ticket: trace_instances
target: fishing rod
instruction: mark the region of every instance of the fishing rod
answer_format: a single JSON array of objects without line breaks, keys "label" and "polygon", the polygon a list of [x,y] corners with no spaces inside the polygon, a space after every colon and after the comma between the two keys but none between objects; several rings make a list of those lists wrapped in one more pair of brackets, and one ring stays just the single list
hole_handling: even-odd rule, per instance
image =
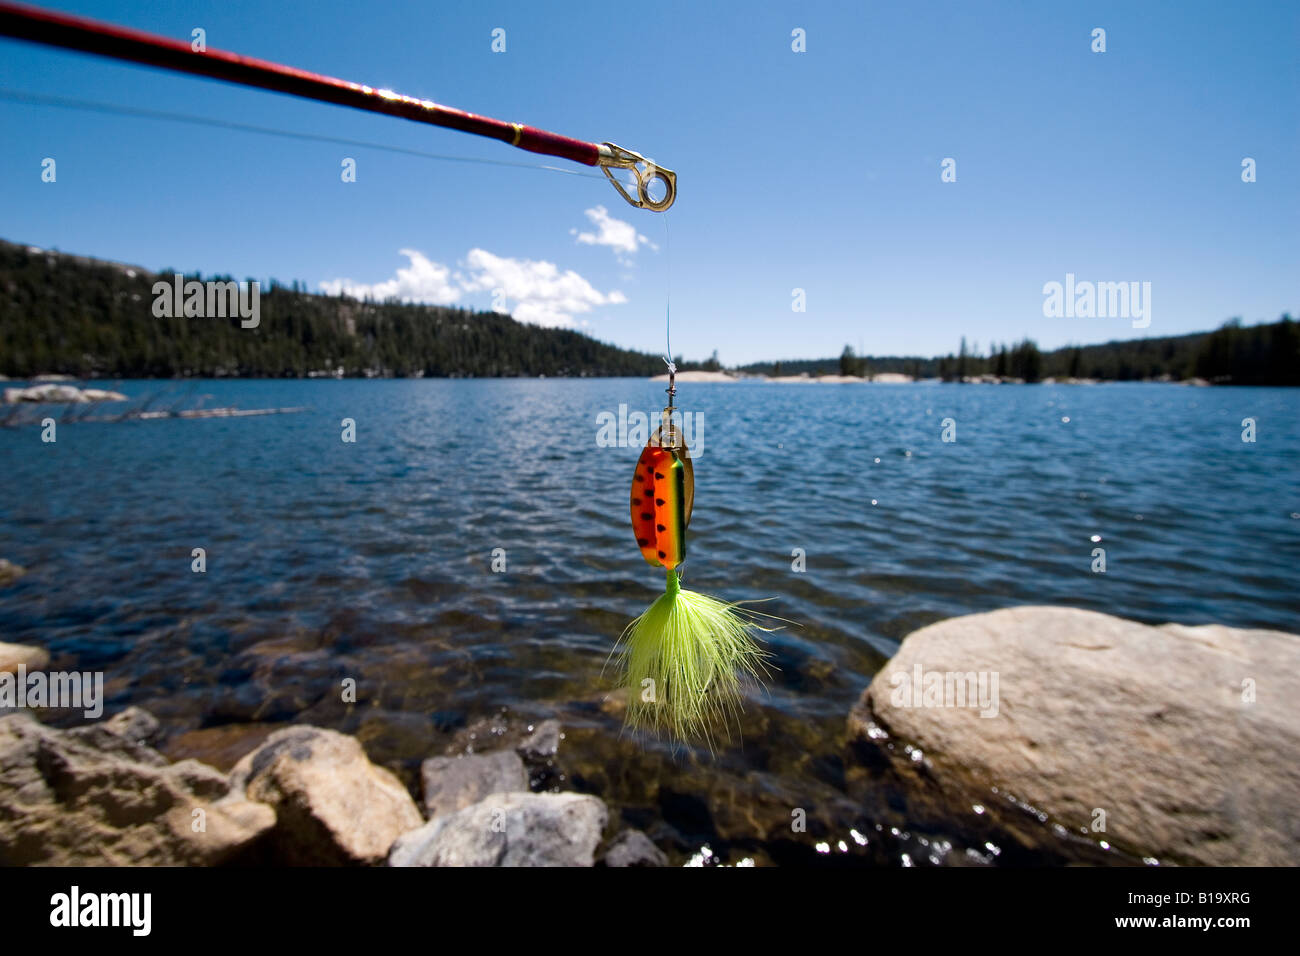
[{"label": "fishing rod", "polygon": [[[525,150],[600,168],[622,197],[634,207],[665,212],[676,199],[676,174],[638,153],[609,142],[597,143],[582,141],[526,125],[489,118],[421,99],[226,51],[208,49],[198,52],[185,42],[87,18],[0,0],[0,35],[147,65],[411,120],[495,139]],[[611,173],[612,169],[629,169],[636,177],[635,196]],[[650,191],[657,182],[664,194],[656,200]]]}]

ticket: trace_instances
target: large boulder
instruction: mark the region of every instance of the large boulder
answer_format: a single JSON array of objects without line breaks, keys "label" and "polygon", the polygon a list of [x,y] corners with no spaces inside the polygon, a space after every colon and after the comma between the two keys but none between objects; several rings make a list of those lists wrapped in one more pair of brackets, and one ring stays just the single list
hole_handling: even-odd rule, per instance
[{"label": "large boulder", "polygon": [[0,643],[0,673],[17,673],[20,665],[28,672],[42,670],[49,662],[49,654],[45,649],[32,646]]},{"label": "large boulder", "polygon": [[912,633],[862,694],[849,719],[849,733],[933,801],[942,801],[957,815],[975,806],[1032,808],[1033,814],[1007,812],[1001,822],[1013,830],[1037,821],[1056,823],[1068,833],[1161,862],[1216,865],[1300,865],[1300,682],[1300,636],[1219,626],[1149,626],[1093,612],[1054,607],[1023,607],[947,620]]},{"label": "large boulder", "polygon": [[44,726],[24,712],[0,718],[0,864],[76,866],[111,865],[207,865],[225,862],[253,843],[274,824],[275,814],[268,806],[250,802],[231,787],[225,775],[193,760],[173,764],[134,738],[147,722],[137,716],[65,732]]},{"label": "large boulder", "polygon": [[606,806],[596,797],[571,793],[494,793],[478,803],[454,813],[436,817],[426,825],[402,836],[394,845],[388,861],[391,866],[471,866],[475,867],[552,866],[591,866],[607,819]]},{"label": "large boulder", "polygon": [[484,754],[471,754],[459,757],[433,757],[424,761],[421,768],[425,812],[430,818],[443,814],[452,813],[478,802],[493,792],[528,791],[528,776],[522,759],[516,752],[507,750]]},{"label": "large boulder", "polygon": [[370,762],[359,742],[350,736],[310,726],[294,726],[272,734],[265,743],[239,761],[231,773],[231,783],[254,799],[275,807],[277,820],[268,842],[275,862],[291,865],[351,865],[382,863],[399,834],[420,826],[424,819],[403,783],[392,773]]}]

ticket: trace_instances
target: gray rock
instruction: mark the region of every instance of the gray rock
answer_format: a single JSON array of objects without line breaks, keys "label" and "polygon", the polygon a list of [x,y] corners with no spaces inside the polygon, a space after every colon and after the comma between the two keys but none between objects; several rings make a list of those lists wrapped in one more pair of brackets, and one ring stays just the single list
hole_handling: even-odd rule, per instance
[{"label": "gray rock", "polygon": [[159,767],[166,767],[169,763],[166,757],[146,744],[110,730],[106,723],[96,723],[83,725],[65,732],[68,737],[86,745],[102,755],[119,757],[127,761]]},{"label": "gray rock", "polygon": [[239,761],[229,777],[233,786],[276,809],[276,826],[268,838],[274,861],[289,865],[328,865],[382,863],[397,836],[420,825],[424,820],[406,788],[391,772],[371,764],[358,741],[348,735],[309,726],[296,726],[273,733],[265,743]]},{"label": "gray rock", "polygon": [[493,792],[528,791],[528,777],[522,759],[514,751],[500,751],[492,753],[467,755],[460,757],[433,757],[425,760],[421,767],[425,811],[430,818],[443,814],[452,813],[478,802]]},{"label": "gray rock", "polygon": [[104,732],[102,739],[114,741],[113,750],[100,749],[91,735],[59,731],[40,724],[24,712],[0,718],[0,863],[7,865],[108,866],[139,865],[211,865],[226,862],[272,828],[276,814],[264,804],[250,802],[232,789],[223,773],[192,760],[169,766],[159,754],[126,738]]},{"label": "gray rock", "polygon": [[595,797],[570,793],[555,794],[498,793],[453,814],[436,817],[426,825],[398,838],[389,857],[390,866],[472,866],[476,867],[513,866],[591,866],[608,816],[604,803]]},{"label": "gray rock", "polygon": [[[1149,626],[1093,612],[1054,607],[1023,607],[943,621],[912,633],[863,693],[849,720],[850,731],[863,746],[876,748],[902,777],[926,797],[945,801],[953,813],[969,813],[972,803],[999,810],[1000,823],[1014,832],[1043,817],[1077,835],[1139,856],[1179,863],[1214,865],[1300,865],[1300,685],[1300,636],[1219,626]],[[913,699],[909,687],[918,666],[923,674],[998,675],[996,716],[981,717],[979,706],[938,706]],[[1007,797],[1041,815],[1006,813]],[[1104,811],[1105,831],[1093,830],[1098,810]]]},{"label": "gray rock", "polygon": [[161,726],[156,717],[139,707],[131,706],[105,721],[104,726],[110,732],[133,741],[146,744],[152,743],[159,737]]},{"label": "gray rock", "polygon": [[11,404],[22,402],[45,403],[86,403],[90,401],[77,386],[50,384],[32,385],[26,389],[18,388],[8,388],[4,390],[4,401]]},{"label": "gray rock", "polygon": [[642,831],[630,829],[622,832],[611,842],[603,858],[605,865],[609,867],[662,867],[668,865],[668,858]]},{"label": "gray rock", "polygon": [[150,746],[160,734],[161,726],[157,718],[141,708],[132,706],[104,721],[84,725],[68,731],[69,735],[84,742],[105,754],[112,753],[134,761],[159,766],[167,766],[168,760]]},{"label": "gray rock", "polygon": [[549,719],[538,724],[529,737],[518,744],[517,751],[526,761],[543,761],[556,755],[562,735],[562,728],[558,720]]},{"label": "gray rock", "polygon": [[108,390],[89,388],[82,389],[82,394],[86,400],[91,402],[102,401],[110,401],[115,402],[128,400],[127,396],[119,392]]},{"label": "gray rock", "polygon": [[0,673],[7,672],[16,674],[20,665],[30,672],[44,669],[49,662],[49,654],[44,648],[23,645],[0,643]]}]

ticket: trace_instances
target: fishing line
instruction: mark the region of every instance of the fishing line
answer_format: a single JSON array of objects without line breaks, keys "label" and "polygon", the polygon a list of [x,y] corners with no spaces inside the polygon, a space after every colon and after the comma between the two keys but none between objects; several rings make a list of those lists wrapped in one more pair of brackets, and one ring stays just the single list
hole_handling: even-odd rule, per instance
[{"label": "fishing line", "polygon": [[668,228],[668,216],[665,210],[663,217],[665,237],[666,306],[666,321],[665,328],[667,353],[665,360],[671,371],[675,371],[675,365],[672,359],[671,340],[671,263],[670,240]]},{"label": "fishing line", "polygon": [[[668,407],[665,411],[664,427],[669,429],[673,427],[670,422],[669,417],[675,403],[676,393],[675,376],[677,371],[671,347],[671,253],[667,211],[663,212],[664,227],[665,279],[665,340],[667,355],[664,359],[668,369]],[[684,561],[677,565],[676,574],[669,573],[669,591],[673,588],[685,573]]]},{"label": "fishing line", "polygon": [[358,147],[434,160],[551,171],[581,178],[604,179],[603,174],[589,173],[550,165],[441,154],[367,141],[272,128],[188,114],[152,110],[94,101],[39,94],[0,87],[0,100],[60,108],[198,125],[283,138]]}]

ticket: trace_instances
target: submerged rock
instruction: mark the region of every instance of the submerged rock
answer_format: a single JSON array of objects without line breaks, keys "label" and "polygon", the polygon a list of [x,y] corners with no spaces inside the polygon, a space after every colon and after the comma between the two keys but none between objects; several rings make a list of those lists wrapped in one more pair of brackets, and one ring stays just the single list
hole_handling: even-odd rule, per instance
[{"label": "submerged rock", "polygon": [[0,718],[0,865],[114,866],[222,864],[274,826],[275,813],[267,806],[249,801],[231,787],[225,775],[193,760],[169,765],[161,755],[126,734],[144,725],[140,720],[101,724],[66,732],[44,726],[23,712]]},{"label": "submerged rock", "polygon": [[291,865],[329,865],[382,863],[397,836],[422,824],[423,819],[412,797],[394,774],[370,763],[358,741],[347,735],[310,726],[295,726],[273,733],[265,743],[239,761],[231,774],[232,784],[275,809],[277,819],[268,841],[273,862]]},{"label": "submerged rock", "polygon": [[0,673],[17,673],[19,666],[24,667],[28,672],[42,670],[49,662],[49,654],[45,649],[32,646],[0,643]]},{"label": "submerged rock", "polygon": [[0,558],[0,586],[5,586],[16,581],[26,573],[26,568],[13,563],[6,559]]},{"label": "submerged rock", "polygon": [[555,719],[547,719],[535,726],[529,725],[530,734],[516,745],[516,751],[526,764],[528,779],[526,789],[534,791],[558,791],[562,786],[566,776],[558,765],[558,751],[560,743],[564,736],[560,722]]},{"label": "submerged rock", "polygon": [[593,866],[594,855],[607,819],[607,808],[597,797],[575,794],[496,793],[473,805],[448,815],[438,816],[425,825],[398,838],[389,857],[390,866],[472,866],[476,867],[513,866]]},{"label": "submerged rock", "polygon": [[556,755],[563,735],[560,721],[553,719],[549,719],[538,724],[530,735],[517,746],[517,751],[526,761],[543,761]]},{"label": "submerged rock", "polygon": [[285,729],[283,725],[251,723],[247,724],[228,724],[188,731],[169,738],[161,749],[171,760],[191,758],[199,760],[225,772],[231,771],[238,762],[251,751],[262,744],[275,731]]},{"label": "submerged rock", "polygon": [[485,754],[472,754],[459,757],[433,757],[422,762],[421,771],[425,812],[430,818],[455,812],[478,802],[492,793],[528,790],[528,777],[523,761],[517,753],[507,750]]},{"label": "submerged rock", "polygon": [[861,751],[890,765],[925,802],[968,816],[974,804],[993,812],[1013,837],[1034,841],[1027,828],[1053,822],[1070,834],[1161,862],[1214,865],[1300,865],[1300,708],[1300,636],[1219,626],[1145,625],[1094,612],[1052,607],[1022,607],[942,621],[912,633],[866,689],[849,717],[849,728]]},{"label": "submerged rock", "polygon": [[611,842],[603,858],[604,864],[609,867],[662,867],[668,865],[668,857],[641,830],[625,830]]}]

